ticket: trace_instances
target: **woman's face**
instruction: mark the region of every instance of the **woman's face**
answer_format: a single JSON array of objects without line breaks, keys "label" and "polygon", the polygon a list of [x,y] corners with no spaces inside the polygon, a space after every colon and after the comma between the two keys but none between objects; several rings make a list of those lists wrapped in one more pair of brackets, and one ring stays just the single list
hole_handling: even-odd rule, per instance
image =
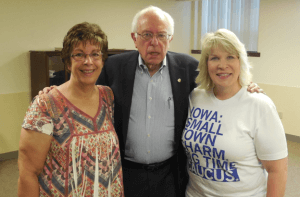
[{"label": "woman's face", "polygon": [[[71,72],[71,76],[70,81],[72,80],[73,82],[78,83],[81,85],[95,85],[96,81],[98,78],[100,74],[103,67],[103,62],[101,52],[101,50],[99,46],[93,45],[88,41],[85,46],[81,43],[74,47],[73,50],[71,54],[73,57],[71,57],[71,66],[68,67]],[[83,56],[82,60],[78,60],[80,56]]]},{"label": "woman's face", "polygon": [[241,87],[238,80],[239,79],[240,69],[240,63],[239,58],[235,55],[229,53],[222,49],[222,48],[219,47],[217,48],[212,49],[211,53],[208,58],[207,65],[208,63],[208,73],[214,84],[216,89],[222,90],[231,88],[232,89],[239,88]]}]

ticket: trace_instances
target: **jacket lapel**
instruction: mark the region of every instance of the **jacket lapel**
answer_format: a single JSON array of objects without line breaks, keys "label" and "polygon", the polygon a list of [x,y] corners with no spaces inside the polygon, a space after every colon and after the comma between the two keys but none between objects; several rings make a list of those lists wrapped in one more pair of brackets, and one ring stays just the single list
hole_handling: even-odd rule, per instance
[{"label": "jacket lapel", "polygon": [[134,82],[135,77],[136,67],[138,63],[138,55],[139,55],[138,51],[135,51],[133,55],[129,55],[130,58],[127,62],[122,68],[122,85],[123,99],[122,97],[123,102],[122,106],[123,124],[123,134],[124,146],[126,143],[128,129],[128,126],[130,114],[130,110],[132,101],[133,90]]},{"label": "jacket lapel", "polygon": [[183,110],[186,110],[181,108],[185,107],[184,103],[185,99],[186,93],[185,87],[187,87],[186,73],[185,75],[186,70],[185,68],[180,66],[181,64],[181,60],[177,58],[171,53],[167,52],[167,59],[169,68],[172,90],[174,102],[175,125],[175,136],[174,134],[176,146],[177,145],[178,147],[178,142],[180,142],[179,138],[181,137],[181,132],[183,132],[177,129],[181,128],[182,120],[182,116],[184,115]]}]

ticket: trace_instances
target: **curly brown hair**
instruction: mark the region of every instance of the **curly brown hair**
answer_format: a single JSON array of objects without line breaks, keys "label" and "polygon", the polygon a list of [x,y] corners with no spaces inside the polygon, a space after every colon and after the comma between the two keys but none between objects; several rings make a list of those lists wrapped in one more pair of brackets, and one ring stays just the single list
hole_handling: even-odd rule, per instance
[{"label": "curly brown hair", "polygon": [[70,29],[67,34],[64,38],[63,43],[63,47],[61,55],[62,60],[64,64],[66,72],[70,72],[67,66],[71,66],[71,54],[74,48],[75,47],[82,43],[83,43],[84,47],[88,41],[89,42],[94,45],[99,45],[100,48],[102,53],[102,58],[103,62],[107,59],[108,53],[108,42],[106,34],[103,32],[99,25],[91,23],[86,22],[82,22],[84,23],[77,24]]}]

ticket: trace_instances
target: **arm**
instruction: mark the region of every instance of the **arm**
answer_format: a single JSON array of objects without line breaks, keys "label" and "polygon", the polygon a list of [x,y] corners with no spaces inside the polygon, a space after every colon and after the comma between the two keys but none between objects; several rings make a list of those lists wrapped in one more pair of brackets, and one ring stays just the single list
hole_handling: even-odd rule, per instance
[{"label": "arm", "polygon": [[279,160],[269,161],[265,160],[261,160],[262,163],[264,167],[268,173],[267,192],[267,197],[282,197],[284,196],[287,179],[287,165],[288,161],[287,157],[284,158]]},{"label": "arm", "polygon": [[18,197],[25,196],[32,197],[39,196],[39,191],[38,176],[42,171],[46,157],[50,147],[50,143],[52,138],[52,136],[36,132],[37,131],[27,130],[22,128],[21,133],[19,145],[18,167],[19,167],[18,191]]}]

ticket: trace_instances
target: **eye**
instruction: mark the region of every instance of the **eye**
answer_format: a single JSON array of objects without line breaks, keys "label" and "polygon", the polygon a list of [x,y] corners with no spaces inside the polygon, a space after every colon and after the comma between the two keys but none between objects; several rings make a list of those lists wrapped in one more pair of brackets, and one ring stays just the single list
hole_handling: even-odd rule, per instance
[{"label": "eye", "polygon": [[80,58],[85,56],[84,55],[83,53],[82,53],[78,53],[73,56],[78,57]]},{"label": "eye", "polygon": [[230,55],[226,58],[229,59],[235,59],[235,57],[231,55]]},{"label": "eye", "polygon": [[209,59],[211,60],[218,60],[219,58],[215,56],[214,56]]},{"label": "eye", "polygon": [[150,33],[145,33],[144,32],[143,37],[147,38],[151,38],[152,36],[152,34]]},{"label": "eye", "polygon": [[92,56],[95,57],[99,57],[100,55],[100,53],[93,53]]},{"label": "eye", "polygon": [[158,36],[161,40],[162,39],[166,38],[166,34],[158,34]]}]

